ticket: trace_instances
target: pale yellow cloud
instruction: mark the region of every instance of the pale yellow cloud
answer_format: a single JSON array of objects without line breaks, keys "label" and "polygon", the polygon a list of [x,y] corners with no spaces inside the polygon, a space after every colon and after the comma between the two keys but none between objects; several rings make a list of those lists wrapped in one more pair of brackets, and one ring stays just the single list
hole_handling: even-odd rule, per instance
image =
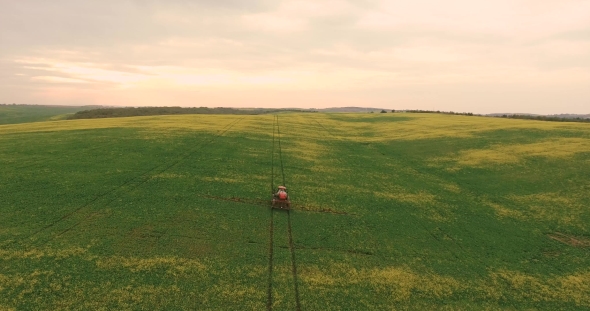
[{"label": "pale yellow cloud", "polygon": [[23,68],[41,70],[65,75],[68,77],[38,76],[32,78],[32,79],[49,81],[54,82],[73,82],[78,83],[82,81],[108,82],[118,84],[123,86],[145,80],[149,78],[149,75],[112,70],[101,68],[107,64],[95,63],[81,63],[64,61],[56,59],[40,58],[26,58],[17,60],[16,62],[24,64]]},{"label": "pale yellow cloud", "polygon": [[293,106],[318,107],[350,105],[481,112],[588,113],[590,70],[590,0],[516,0],[480,1],[452,0],[443,2],[430,0],[403,1],[399,0],[256,1],[136,2],[124,0],[111,3],[33,0],[3,4],[0,14],[0,35],[3,39],[0,56],[0,92],[8,102],[66,104],[194,105],[219,106]]},{"label": "pale yellow cloud", "polygon": [[439,3],[428,0],[405,1],[397,0],[382,0],[377,7],[362,14],[358,21],[357,26],[380,30],[398,30],[410,27],[458,33],[496,34],[510,37],[527,36],[532,37],[545,36],[573,29],[579,29],[590,26],[590,1],[582,0],[545,1],[515,0],[480,1],[458,0],[451,0]]},{"label": "pale yellow cloud", "polygon": [[58,83],[88,83],[88,81],[77,79],[60,77],[56,76],[35,76],[30,78],[33,80]]},{"label": "pale yellow cloud", "polygon": [[355,8],[347,1],[330,0],[324,1],[295,0],[281,1],[276,10],[265,12],[250,14],[246,14],[241,17],[244,26],[250,29],[266,32],[296,32],[310,29],[310,19],[317,18],[342,15],[343,14],[350,14]]}]

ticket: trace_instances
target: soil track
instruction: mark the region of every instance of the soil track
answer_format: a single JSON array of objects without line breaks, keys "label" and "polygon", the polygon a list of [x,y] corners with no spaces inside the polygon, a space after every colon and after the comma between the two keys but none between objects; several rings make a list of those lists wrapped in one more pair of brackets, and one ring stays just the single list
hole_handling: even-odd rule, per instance
[{"label": "soil track", "polygon": [[[274,161],[275,147],[278,146],[278,150],[282,181],[282,185],[286,187],[286,177],[284,171],[284,167],[282,153],[280,128],[278,115],[275,115],[273,122],[273,139],[271,157],[271,196],[276,188],[274,184]],[[291,258],[291,269],[292,271],[295,299],[296,310],[300,311],[301,307],[298,283],[297,267],[296,263],[295,248],[293,240],[291,218],[291,211],[287,209],[288,232],[289,246]],[[268,272],[269,270],[267,301],[267,310],[272,310],[273,301],[272,294],[273,253],[274,225],[274,208],[271,207],[270,215],[269,236],[269,242],[270,246],[269,253],[269,259]],[[275,124],[276,126],[276,136],[275,133]]]},{"label": "soil track", "polygon": [[273,216],[274,212],[271,208],[270,212],[269,233],[269,252],[268,259],[269,257],[268,268],[268,274],[267,297],[267,310],[272,310],[272,286],[273,264],[273,247],[274,249],[273,241],[273,237],[274,223]]},{"label": "soil track", "polygon": [[576,248],[590,248],[590,238],[584,237],[579,237],[558,232],[546,235],[551,239]]},{"label": "soil track", "polygon": [[301,309],[299,294],[298,285],[297,268],[295,256],[295,248],[294,246],[292,234],[291,215],[290,211],[287,211],[288,219],[288,227],[289,245],[291,256],[292,267],[292,271],[294,286],[296,302],[296,310],[298,311],[302,310]]},{"label": "soil track", "polygon": [[[273,297],[272,296],[272,287],[273,265],[273,255],[274,247],[273,243],[274,235],[274,219],[273,221],[274,211],[271,206],[270,212],[269,235],[269,252],[268,259],[269,257],[268,268],[268,272],[267,299],[267,310],[272,310]],[[274,192],[274,167],[275,133],[275,126],[277,118],[275,114],[273,120],[272,129],[273,133],[272,136],[271,163],[271,196]]]},{"label": "soil track", "polygon": [[[226,201],[246,204],[251,205],[267,207],[272,203],[268,199],[254,198],[232,197],[227,197],[193,194],[196,196],[216,200]],[[333,210],[329,208],[325,208],[314,206],[309,205],[305,206],[292,203],[290,210],[294,210],[311,213],[322,213],[335,215],[358,216],[358,214]]]}]

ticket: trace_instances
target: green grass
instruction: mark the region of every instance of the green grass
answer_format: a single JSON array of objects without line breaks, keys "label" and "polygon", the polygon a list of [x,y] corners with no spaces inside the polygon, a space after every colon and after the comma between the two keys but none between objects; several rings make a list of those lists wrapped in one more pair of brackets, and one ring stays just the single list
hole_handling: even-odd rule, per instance
[{"label": "green grass", "polygon": [[[245,116],[192,115],[46,122],[0,126],[0,310],[77,309],[165,309],[264,310],[268,304],[269,264],[273,264],[270,281],[272,309],[333,310],[447,309],[452,310],[584,310],[590,308],[590,125],[426,114],[279,114],[281,152],[273,115]],[[295,208],[290,212],[269,210],[270,188],[282,182],[281,157],[285,181]],[[269,256],[272,218],[272,261]]]},{"label": "green grass", "polygon": [[33,122],[56,120],[61,120],[74,113],[89,108],[85,107],[51,106],[21,105],[0,105],[0,125],[5,124],[9,124]]}]

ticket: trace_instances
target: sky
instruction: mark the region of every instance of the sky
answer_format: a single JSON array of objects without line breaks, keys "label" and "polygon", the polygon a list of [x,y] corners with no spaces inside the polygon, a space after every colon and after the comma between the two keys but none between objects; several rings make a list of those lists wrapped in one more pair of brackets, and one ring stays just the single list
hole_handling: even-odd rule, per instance
[{"label": "sky", "polygon": [[558,113],[590,113],[590,0],[412,0],[314,0],[249,0],[140,0],[0,0],[0,103],[64,105],[255,107],[286,107],[317,108],[351,106],[397,109],[416,109],[484,113],[502,112],[551,114]]}]

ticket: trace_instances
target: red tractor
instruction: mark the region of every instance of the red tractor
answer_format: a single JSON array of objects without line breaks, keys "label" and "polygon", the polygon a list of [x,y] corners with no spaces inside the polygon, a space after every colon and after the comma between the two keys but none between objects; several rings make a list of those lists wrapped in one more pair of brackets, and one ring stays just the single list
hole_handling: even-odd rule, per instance
[{"label": "red tractor", "polygon": [[278,190],[277,192],[273,194],[272,203],[272,207],[275,208],[277,207],[281,209],[290,209],[291,201],[290,203],[289,197],[286,191],[286,187],[282,186],[278,186]]}]

